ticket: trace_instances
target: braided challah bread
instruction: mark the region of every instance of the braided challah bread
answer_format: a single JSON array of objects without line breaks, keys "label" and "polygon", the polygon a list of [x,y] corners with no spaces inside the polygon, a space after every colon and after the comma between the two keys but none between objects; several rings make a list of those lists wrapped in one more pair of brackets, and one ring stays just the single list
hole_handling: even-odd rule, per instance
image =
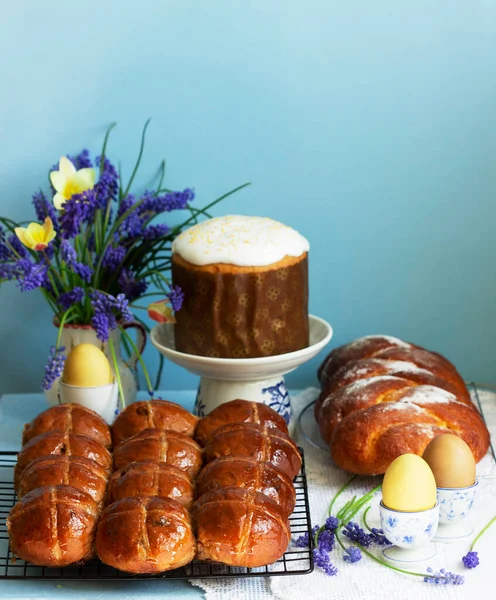
[{"label": "braided challah bread", "polygon": [[448,432],[458,435],[468,443],[477,461],[485,455],[489,446],[489,434],[483,420],[474,406],[463,380],[453,365],[440,355],[387,336],[369,336],[333,350],[318,370],[322,391],[316,403],[315,413],[323,439],[329,444],[332,457],[337,465],[350,472],[369,475],[383,473],[396,457],[405,453],[422,454],[425,447],[437,435]]}]

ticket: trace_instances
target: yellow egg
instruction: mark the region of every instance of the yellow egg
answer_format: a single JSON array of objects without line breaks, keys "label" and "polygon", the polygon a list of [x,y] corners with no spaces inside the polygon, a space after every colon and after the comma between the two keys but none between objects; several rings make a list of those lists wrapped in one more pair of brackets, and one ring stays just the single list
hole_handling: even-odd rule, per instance
[{"label": "yellow egg", "polygon": [[74,347],[69,353],[66,360],[62,377],[62,381],[68,385],[80,387],[94,387],[110,384],[113,380],[113,374],[108,360],[104,353],[98,348],[91,344],[81,344]]},{"label": "yellow egg", "polygon": [[396,458],[389,466],[384,477],[382,487],[382,499],[385,506],[393,510],[409,512],[428,510],[436,505],[436,483],[432,472],[428,464],[419,456],[412,454],[405,454]]},{"label": "yellow egg", "polygon": [[435,437],[428,445],[424,451],[423,456],[424,460],[428,463],[434,475],[438,487],[449,488],[459,488],[471,486],[475,483],[476,477],[476,463],[472,452],[466,442],[458,436],[451,434],[442,434]]}]

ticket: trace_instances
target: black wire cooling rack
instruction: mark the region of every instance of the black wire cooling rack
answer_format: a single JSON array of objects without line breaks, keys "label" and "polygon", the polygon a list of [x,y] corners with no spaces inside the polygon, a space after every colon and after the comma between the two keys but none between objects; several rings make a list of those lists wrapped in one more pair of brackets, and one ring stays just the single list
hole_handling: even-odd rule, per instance
[{"label": "black wire cooling rack", "polygon": [[[14,557],[10,549],[6,525],[7,516],[17,500],[13,485],[13,470],[16,460],[16,452],[0,452],[0,579],[59,580],[120,580],[159,579],[178,580],[193,579],[298,575],[310,573],[314,567],[311,550],[298,548],[291,543],[287,551],[277,562],[263,567],[253,568],[232,567],[219,563],[208,563],[195,560],[191,563],[181,568],[154,575],[132,575],[108,566],[96,559],[89,561],[82,565],[58,568],[37,567]],[[296,503],[295,510],[289,519],[292,540],[305,533],[311,534],[311,526],[307,484],[303,452],[300,448],[303,461],[300,474],[295,478]]]}]

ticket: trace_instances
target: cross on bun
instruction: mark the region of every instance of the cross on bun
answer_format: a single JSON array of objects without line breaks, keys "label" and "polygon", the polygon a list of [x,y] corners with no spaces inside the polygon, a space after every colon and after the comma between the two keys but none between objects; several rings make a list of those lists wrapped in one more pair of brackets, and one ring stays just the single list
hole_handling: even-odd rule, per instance
[{"label": "cross on bun", "polygon": [[216,459],[205,466],[202,470],[196,482],[197,498],[208,492],[228,487],[237,487],[262,493],[273,500],[280,508],[283,514],[287,517],[293,512],[296,501],[296,493],[291,480],[284,472],[267,462],[260,462],[249,457],[233,456],[224,456]]},{"label": "cross on bun", "polygon": [[11,511],[7,520],[7,525],[12,553],[17,557],[39,566],[62,567],[81,562],[92,557],[95,531],[99,513],[97,503],[87,494],[68,485],[57,485],[37,488],[22,497]]},{"label": "cross on bun", "polygon": [[16,465],[14,471],[14,480],[16,492],[18,490],[21,476],[25,468],[34,460],[43,456],[54,455],[80,456],[94,461],[100,465],[107,471],[111,470],[112,462],[112,457],[108,450],[97,441],[86,436],[63,431],[52,431],[32,438],[21,450],[18,455]]},{"label": "cross on bun", "polygon": [[157,573],[181,567],[194,559],[196,548],[189,512],[175,500],[155,497],[132,497],[121,499],[104,509],[98,524],[95,545],[97,555],[104,563],[122,571],[133,573]]},{"label": "cross on bun", "polygon": [[114,447],[145,429],[152,428],[158,428],[183,434],[192,437],[199,418],[195,416],[181,406],[175,403],[160,399],[142,401],[129,404],[116,418],[112,426],[112,435]]},{"label": "cross on bun", "polygon": [[21,497],[34,489],[45,486],[51,486],[62,484],[71,486],[91,496],[96,503],[100,505],[105,500],[108,478],[108,471],[94,461],[80,456],[54,455],[39,457],[31,462],[22,473],[19,485],[18,496]]},{"label": "cross on bun", "polygon": [[65,431],[87,436],[99,442],[107,448],[111,446],[111,438],[109,428],[106,422],[95,412],[79,404],[62,404],[49,408],[40,414],[28,424],[24,426],[22,444],[24,445],[33,438],[39,435],[56,430]]},{"label": "cross on bun", "polygon": [[256,567],[274,563],[282,556],[288,545],[290,537],[289,523],[277,505],[269,498],[261,493],[234,487],[229,487],[205,493],[193,506],[192,513],[195,525],[198,547],[197,558],[201,560],[218,561],[233,566]]},{"label": "cross on bun", "polygon": [[320,409],[319,422],[322,436],[329,445],[334,462],[342,468],[353,473],[370,475],[383,473],[396,457],[407,452],[422,455],[424,449],[435,436],[444,433],[454,433],[464,439],[471,449],[477,462],[486,454],[489,444],[489,434],[481,417],[475,408],[466,404],[450,393],[438,387],[416,384],[396,377],[382,376],[357,381],[327,396]]},{"label": "cross on bun", "polygon": [[148,428],[119,444],[114,450],[114,468],[118,471],[134,461],[151,460],[159,462],[165,462],[186,472],[191,477],[195,477],[201,469],[202,463],[202,449],[193,439],[185,435],[157,428]]},{"label": "cross on bun", "polygon": [[289,436],[275,428],[265,427],[250,423],[236,423],[220,427],[214,432],[209,439],[205,448],[205,459],[207,463],[221,456],[238,456],[249,457],[261,462],[269,462],[287,474],[292,480],[300,471],[302,460],[296,445]]},{"label": "cross on bun", "polygon": [[236,423],[253,423],[258,425],[276,428],[287,434],[288,430],[287,425],[283,417],[270,407],[262,403],[239,399],[222,404],[216,408],[205,417],[199,421],[195,434],[195,438],[204,446],[207,442],[208,438],[220,427],[227,424]]},{"label": "cross on bun", "polygon": [[109,481],[108,494],[108,504],[112,503],[123,498],[136,496],[149,497],[155,496],[163,498],[171,498],[177,501],[182,505],[188,507],[192,504],[194,497],[193,485],[188,474],[178,468],[163,462],[158,462],[151,460],[147,460],[132,463],[120,470],[113,473]]}]

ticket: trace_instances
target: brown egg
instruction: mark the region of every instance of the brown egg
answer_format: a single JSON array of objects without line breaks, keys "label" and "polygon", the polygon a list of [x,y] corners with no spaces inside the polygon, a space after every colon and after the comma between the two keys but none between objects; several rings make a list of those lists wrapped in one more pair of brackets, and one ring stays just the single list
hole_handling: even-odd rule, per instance
[{"label": "brown egg", "polygon": [[423,455],[424,460],[428,463],[434,475],[437,487],[450,488],[459,488],[471,486],[475,483],[476,477],[476,465],[474,457],[469,447],[465,441],[456,435],[450,434],[442,434],[435,437],[428,445],[425,449]]}]

